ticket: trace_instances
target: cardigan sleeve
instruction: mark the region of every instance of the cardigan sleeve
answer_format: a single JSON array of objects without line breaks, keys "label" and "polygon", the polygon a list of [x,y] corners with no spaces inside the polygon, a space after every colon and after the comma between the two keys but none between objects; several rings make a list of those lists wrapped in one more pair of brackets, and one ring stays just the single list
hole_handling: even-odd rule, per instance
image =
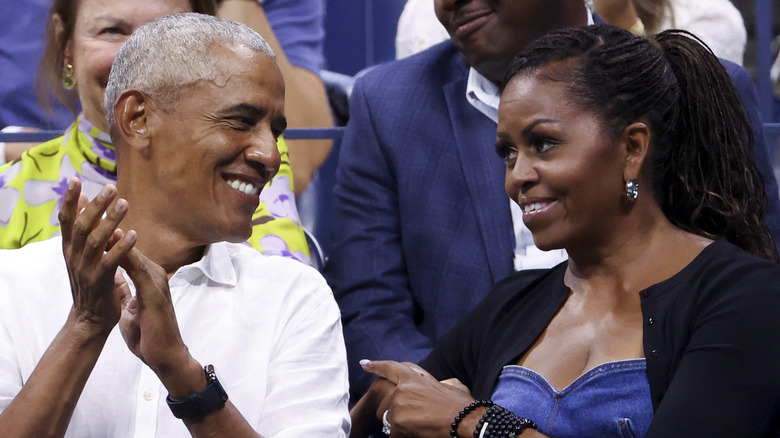
[{"label": "cardigan sleeve", "polygon": [[[648,359],[648,373],[656,410],[647,437],[690,436],[726,437],[741,436],[776,436],[780,407],[780,328],[777,319],[780,308],[780,276],[777,266],[746,257],[729,258],[726,263],[715,263],[697,273],[697,277],[667,292],[667,296],[681,296],[695,292],[696,299],[676,299],[668,316],[656,318],[653,324],[647,325],[654,309],[651,304],[644,308],[646,337],[645,352]],[[666,331],[667,348],[654,348],[654,330]],[[666,364],[660,370],[652,370],[655,361]]]}]

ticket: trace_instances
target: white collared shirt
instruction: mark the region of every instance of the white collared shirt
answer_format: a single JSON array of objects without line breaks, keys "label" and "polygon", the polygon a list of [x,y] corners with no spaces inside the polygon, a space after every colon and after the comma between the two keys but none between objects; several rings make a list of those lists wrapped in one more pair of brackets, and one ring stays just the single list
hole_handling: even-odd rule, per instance
[{"label": "white collared shirt", "polygon": [[[203,365],[213,364],[217,375],[232,402],[257,432],[266,437],[346,437],[349,431],[347,366],[339,310],[325,281],[314,269],[286,258],[265,256],[241,244],[217,243],[210,246],[201,260],[178,270],[168,282],[181,334],[193,357]],[[56,237],[47,241],[30,244],[19,250],[0,250],[0,412],[7,407],[29,377],[44,352],[63,325],[72,304],[69,282],[61,250],[61,238]],[[66,437],[190,437],[184,423],[173,416],[165,401],[168,392],[153,372],[131,353],[116,326],[109,337],[77,405]]]}]

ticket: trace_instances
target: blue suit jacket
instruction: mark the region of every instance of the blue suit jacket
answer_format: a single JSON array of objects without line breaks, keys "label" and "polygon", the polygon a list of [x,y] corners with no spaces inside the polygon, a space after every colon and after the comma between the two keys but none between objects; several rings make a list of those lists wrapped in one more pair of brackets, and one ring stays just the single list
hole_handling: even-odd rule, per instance
[{"label": "blue suit jacket", "polygon": [[[417,55],[376,68],[356,81],[350,104],[350,118],[342,144],[336,178],[331,255],[324,272],[341,307],[353,398],[362,395],[372,380],[357,364],[360,359],[390,359],[416,362],[425,358],[435,342],[491,290],[495,283],[513,272],[513,235],[509,201],[504,189],[505,166],[494,151],[496,124],[471,106],[465,97],[468,68],[457,50],[447,41]],[[768,165],[768,151],[762,141],[763,159]],[[775,199],[777,189],[772,178]],[[755,91],[751,107],[755,108]]]}]

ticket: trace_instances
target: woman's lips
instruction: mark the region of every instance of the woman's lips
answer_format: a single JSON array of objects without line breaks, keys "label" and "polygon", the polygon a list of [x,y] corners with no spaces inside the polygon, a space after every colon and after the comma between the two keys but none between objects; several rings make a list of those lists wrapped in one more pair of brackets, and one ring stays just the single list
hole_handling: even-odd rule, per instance
[{"label": "woman's lips", "polygon": [[524,202],[521,206],[523,213],[523,221],[526,225],[531,224],[551,210],[555,204],[555,200],[536,200],[532,202]]}]

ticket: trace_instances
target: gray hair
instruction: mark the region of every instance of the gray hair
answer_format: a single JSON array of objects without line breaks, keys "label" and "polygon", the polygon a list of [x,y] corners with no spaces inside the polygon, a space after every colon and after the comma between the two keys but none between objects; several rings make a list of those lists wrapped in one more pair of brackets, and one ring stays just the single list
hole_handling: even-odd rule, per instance
[{"label": "gray hair", "polygon": [[183,87],[202,79],[216,80],[218,73],[218,60],[210,53],[214,44],[234,48],[244,47],[275,59],[275,55],[268,43],[257,33],[245,25],[229,20],[196,13],[181,13],[161,17],[138,28],[122,46],[113,62],[104,98],[104,105],[109,129],[115,125],[114,107],[122,93],[131,90],[139,90],[166,104],[174,102]]}]

